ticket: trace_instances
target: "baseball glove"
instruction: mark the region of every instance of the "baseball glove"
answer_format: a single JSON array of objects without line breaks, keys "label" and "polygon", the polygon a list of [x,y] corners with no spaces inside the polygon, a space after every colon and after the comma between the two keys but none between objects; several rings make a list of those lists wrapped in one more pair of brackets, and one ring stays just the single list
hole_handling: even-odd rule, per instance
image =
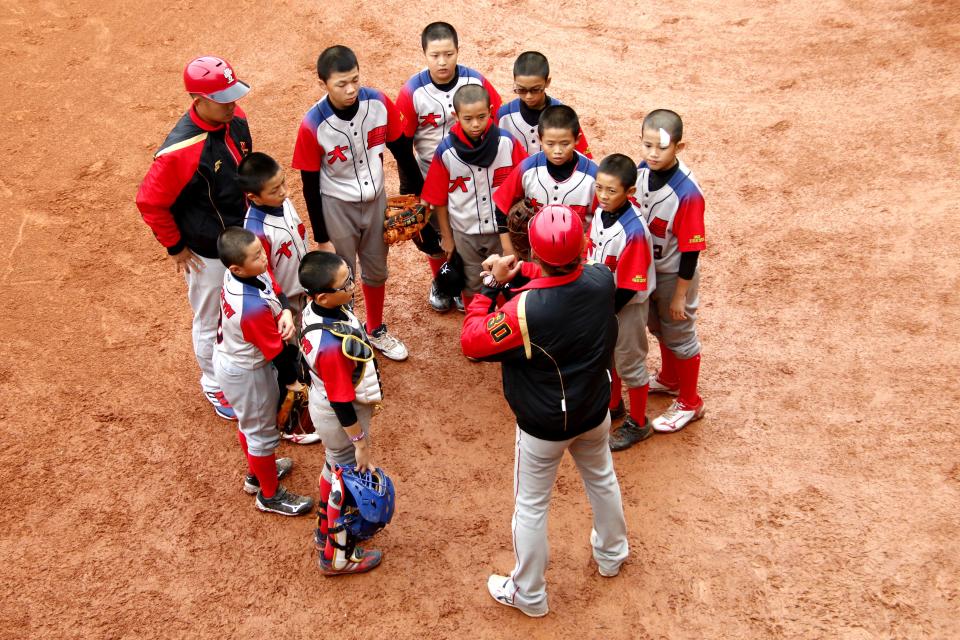
[{"label": "baseball glove", "polygon": [[510,209],[507,216],[507,229],[514,253],[519,258],[526,261],[530,260],[530,245],[528,235],[529,222],[536,212],[529,200],[525,199],[514,204]]},{"label": "baseball glove", "polygon": [[283,439],[288,440],[296,444],[311,444],[320,441],[320,437],[316,432],[310,416],[308,405],[309,399],[308,387],[302,384],[301,389],[295,391],[286,389],[281,401],[277,416],[277,427]]},{"label": "baseball glove", "polygon": [[411,239],[419,233],[429,219],[429,209],[421,204],[416,195],[400,195],[388,197],[385,213],[384,232],[384,240],[388,245]]}]

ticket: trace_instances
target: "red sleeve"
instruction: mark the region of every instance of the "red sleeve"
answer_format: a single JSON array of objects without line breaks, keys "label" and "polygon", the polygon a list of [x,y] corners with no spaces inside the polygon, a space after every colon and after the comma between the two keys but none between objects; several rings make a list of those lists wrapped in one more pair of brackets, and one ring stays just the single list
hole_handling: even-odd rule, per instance
[{"label": "red sleeve", "polygon": [[523,347],[523,339],[516,310],[519,297],[512,299],[501,308],[489,313],[492,301],[483,294],[476,294],[467,309],[461,333],[461,344],[464,355],[468,357],[482,359]]},{"label": "red sleeve", "polygon": [[388,97],[381,93],[383,102],[387,111],[387,130],[386,139],[389,143],[395,140],[405,133],[406,128],[404,116],[395,103]]},{"label": "red sleeve", "polygon": [[528,155],[525,149],[521,143],[515,139],[513,139],[512,161],[515,166],[520,164],[522,161],[528,157]]},{"label": "red sleeve", "polygon": [[170,208],[196,171],[204,145],[202,141],[182,149],[156,157],[139,188],[136,199],[137,206],[145,222],[151,229],[159,242],[165,247],[169,248],[178,244],[182,238]]},{"label": "red sleeve", "polygon": [[505,180],[496,190],[493,197],[494,203],[497,208],[504,213],[507,213],[514,204],[524,197],[523,187],[522,182],[523,170],[522,166],[518,163]]},{"label": "red sleeve", "polygon": [[321,170],[322,160],[324,152],[317,139],[316,132],[308,118],[304,118],[299,127],[292,163],[292,167],[299,170],[317,172]]},{"label": "red sleeve", "polygon": [[641,235],[630,239],[623,251],[618,258],[615,274],[614,273],[617,288],[638,291],[647,291],[649,284],[647,276],[652,258],[645,236]]},{"label": "red sleeve", "polygon": [[446,206],[448,202],[449,173],[446,167],[442,161],[439,154],[435,154],[424,181],[424,185],[421,195],[422,199],[432,205],[437,206]]},{"label": "red sleeve", "polygon": [[245,340],[258,348],[267,360],[271,361],[279,355],[283,348],[284,344],[277,328],[276,321],[269,307],[264,303],[248,309],[244,308],[241,320],[241,331]]},{"label": "red sleeve", "polygon": [[586,157],[590,159],[594,159],[590,151],[588,142],[582,128],[581,128],[579,132],[575,148],[575,150],[579,152]]},{"label": "red sleeve", "polygon": [[673,232],[678,241],[679,252],[701,251],[706,248],[704,215],[705,205],[702,194],[698,191],[682,197],[673,224]]},{"label": "red sleeve", "polygon": [[355,364],[342,355],[339,340],[323,340],[322,348],[316,359],[315,367],[321,378],[328,398],[332,402],[352,402],[356,397],[352,376]]},{"label": "red sleeve", "polygon": [[535,263],[531,261],[524,261],[521,266],[520,274],[529,279],[539,278],[542,274],[541,268]]},{"label": "red sleeve", "polygon": [[403,134],[412,138],[415,134],[418,127],[418,115],[415,110],[412,98],[412,93],[407,85],[404,85],[399,94],[396,101],[396,106],[403,117]]},{"label": "red sleeve", "polygon": [[498,120],[499,116],[499,110],[502,105],[502,98],[489,81],[484,76],[483,85],[487,90],[490,96],[491,105],[494,122],[495,124]]}]

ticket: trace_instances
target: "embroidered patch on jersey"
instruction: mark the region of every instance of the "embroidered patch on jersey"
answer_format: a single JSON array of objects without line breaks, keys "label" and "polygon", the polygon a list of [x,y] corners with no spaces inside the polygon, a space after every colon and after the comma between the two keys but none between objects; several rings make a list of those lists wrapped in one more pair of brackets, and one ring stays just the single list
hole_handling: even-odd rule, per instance
[{"label": "embroidered patch on jersey", "polygon": [[646,283],[647,280],[645,276],[639,274],[632,277],[632,282],[637,284],[641,284]]},{"label": "embroidered patch on jersey", "polygon": [[313,349],[313,346],[307,338],[303,337],[301,340],[302,349],[304,354],[309,355]]},{"label": "embroidered patch on jersey", "polygon": [[494,342],[499,343],[512,334],[512,330],[506,321],[506,314],[503,312],[499,312],[495,315],[487,320],[486,326],[487,330]]},{"label": "embroidered patch on jersey", "polygon": [[368,149],[384,144],[386,140],[387,130],[387,125],[382,125],[371,130],[368,134]]},{"label": "embroidered patch on jersey", "polygon": [[492,185],[495,188],[502,184],[507,178],[513,170],[513,166],[509,167],[503,167],[496,169],[495,168]]},{"label": "embroidered patch on jersey", "polygon": [[703,243],[705,242],[705,238],[702,234],[697,234],[695,235],[688,240],[689,244],[696,244]]},{"label": "embroidered patch on jersey", "polygon": [[215,172],[219,172],[221,168],[222,164],[222,160],[217,159],[214,164],[214,168]]},{"label": "embroidered patch on jersey", "polygon": [[667,225],[667,221],[657,217],[655,217],[650,219],[648,227],[651,233],[656,236],[662,238],[666,237]]}]

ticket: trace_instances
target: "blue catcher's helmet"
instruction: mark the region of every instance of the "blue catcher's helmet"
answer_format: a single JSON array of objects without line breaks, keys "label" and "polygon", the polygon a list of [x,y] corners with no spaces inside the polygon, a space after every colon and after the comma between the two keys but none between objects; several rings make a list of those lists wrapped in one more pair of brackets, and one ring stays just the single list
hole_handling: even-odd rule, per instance
[{"label": "blue catcher's helmet", "polygon": [[337,472],[340,476],[344,490],[344,505],[337,524],[342,524],[350,534],[361,540],[372,537],[391,521],[394,512],[395,500],[394,486],[391,480],[381,468],[361,473],[353,467],[341,467],[337,465]]}]

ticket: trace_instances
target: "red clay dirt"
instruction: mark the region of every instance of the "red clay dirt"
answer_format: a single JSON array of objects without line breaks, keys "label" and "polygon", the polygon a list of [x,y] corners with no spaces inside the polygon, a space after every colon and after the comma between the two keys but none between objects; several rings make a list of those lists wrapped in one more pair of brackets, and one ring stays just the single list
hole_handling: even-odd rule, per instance
[{"label": "red clay dirt", "polygon": [[[958,380],[958,114],[960,110],[960,3],[931,1],[583,3],[561,0],[550,5],[496,0],[445,3],[433,14],[414,3],[188,2],[136,3],[7,0],[0,8],[4,84],[0,179],[3,289],[0,431],[0,638],[298,637],[451,638],[943,638],[960,636]],[[673,107],[686,119],[687,160],[706,191],[709,250],[702,256],[703,422],[617,455],[633,554],[617,579],[601,579],[589,555],[589,509],[573,464],[563,464],[551,513],[550,616],[535,621],[491,601],[484,588],[488,573],[509,571],[513,428],[495,365],[468,363],[458,352],[459,315],[437,316],[426,307],[427,267],[412,244],[391,252],[386,318],[413,352],[407,364],[384,363],[387,406],[375,425],[377,456],[397,483],[397,518],[377,539],[386,563],[372,575],[326,580],[317,573],[309,542],[312,521],[260,514],[240,488],[243,468],[233,425],[216,418],[198,390],[184,283],[135,211],[134,194],[155,150],[189,102],[181,87],[181,67],[196,54],[225,55],[254,89],[244,101],[257,147],[289,165],[298,121],[319,93],[313,64],[322,47],[341,42],[357,50],[364,81],[395,96],[404,80],[421,68],[419,30],[437,18],[453,22],[462,33],[461,62],[480,69],[510,98],[512,61],[523,49],[543,50],[553,63],[552,93],[579,110],[596,159],[615,151],[638,157],[641,117],[655,107]],[[323,448],[281,446],[298,464],[287,485],[313,493]],[[665,408],[666,399],[654,398],[651,416]]]}]

